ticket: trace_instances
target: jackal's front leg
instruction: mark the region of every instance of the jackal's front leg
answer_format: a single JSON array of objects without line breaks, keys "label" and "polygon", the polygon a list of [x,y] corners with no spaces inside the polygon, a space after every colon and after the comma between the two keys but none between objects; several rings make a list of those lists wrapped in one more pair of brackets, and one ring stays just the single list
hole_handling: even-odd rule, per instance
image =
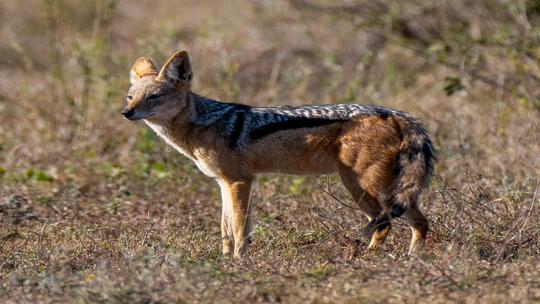
[{"label": "jackal's front leg", "polygon": [[231,242],[231,236],[234,241],[234,257],[240,257],[246,250],[249,243],[250,226],[251,222],[250,217],[250,201],[252,182],[252,178],[232,181],[220,181],[223,205],[222,220],[223,252],[226,254],[230,253],[233,242]]},{"label": "jackal's front leg", "polygon": [[[222,249],[223,255],[230,255],[232,252],[234,248],[233,236],[231,230],[232,223],[230,221],[228,216],[222,213],[221,227],[222,245]],[[225,205],[224,203],[223,209],[225,209]]]},{"label": "jackal's front leg", "polygon": [[218,182],[221,190],[222,206],[221,230],[222,242],[222,253],[225,255],[229,255],[233,252],[234,246],[234,237],[232,231],[232,208],[231,197],[229,188],[229,184],[225,182],[220,180]]}]

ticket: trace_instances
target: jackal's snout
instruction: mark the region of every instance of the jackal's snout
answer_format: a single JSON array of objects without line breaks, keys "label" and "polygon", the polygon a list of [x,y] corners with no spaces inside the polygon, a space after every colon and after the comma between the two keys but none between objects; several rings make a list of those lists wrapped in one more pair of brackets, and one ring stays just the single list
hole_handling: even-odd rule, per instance
[{"label": "jackal's snout", "polygon": [[129,119],[135,114],[135,110],[126,108],[126,109],[123,110],[121,114],[122,114],[124,118]]}]

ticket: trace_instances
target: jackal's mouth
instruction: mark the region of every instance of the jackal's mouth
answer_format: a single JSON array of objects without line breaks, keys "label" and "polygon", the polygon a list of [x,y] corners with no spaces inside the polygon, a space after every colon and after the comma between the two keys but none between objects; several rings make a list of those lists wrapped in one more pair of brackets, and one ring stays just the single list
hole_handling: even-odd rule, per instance
[{"label": "jackal's mouth", "polygon": [[131,121],[139,120],[149,118],[155,115],[155,112],[138,112],[134,110],[130,110],[122,112],[123,117]]}]

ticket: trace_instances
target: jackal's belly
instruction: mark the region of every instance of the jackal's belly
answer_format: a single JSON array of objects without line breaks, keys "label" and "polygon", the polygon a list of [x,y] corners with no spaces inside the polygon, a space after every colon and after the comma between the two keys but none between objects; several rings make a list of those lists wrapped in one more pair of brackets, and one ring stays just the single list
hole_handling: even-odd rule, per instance
[{"label": "jackal's belly", "polygon": [[341,124],[333,124],[331,125],[313,128],[304,128],[280,131],[276,132],[258,140],[247,149],[251,159],[255,165],[255,171],[301,175],[316,174],[328,174],[336,171],[338,162],[337,153],[338,148],[336,140],[341,129]]},{"label": "jackal's belly", "polygon": [[294,175],[318,175],[331,174],[336,172],[336,166],[333,164],[326,164],[320,163],[316,165],[314,164],[305,164],[291,163],[284,166],[270,166],[264,170],[256,173],[276,173]]},{"label": "jackal's belly", "polygon": [[273,152],[258,158],[255,162],[255,173],[278,173],[296,175],[312,175],[329,174],[334,173],[337,169],[337,161],[335,156],[326,151],[297,151],[286,149],[275,148]]}]

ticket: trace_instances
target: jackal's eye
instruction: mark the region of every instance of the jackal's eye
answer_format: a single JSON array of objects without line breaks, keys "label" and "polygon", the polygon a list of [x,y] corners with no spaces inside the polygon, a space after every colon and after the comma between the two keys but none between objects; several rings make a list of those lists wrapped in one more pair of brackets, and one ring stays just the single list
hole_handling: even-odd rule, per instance
[{"label": "jackal's eye", "polygon": [[159,93],[157,94],[153,94],[148,97],[147,96],[147,100],[154,100],[158,99],[164,95],[165,94]]},{"label": "jackal's eye", "polygon": [[132,96],[128,95],[127,94],[126,99],[128,101],[130,101],[134,98]]}]

